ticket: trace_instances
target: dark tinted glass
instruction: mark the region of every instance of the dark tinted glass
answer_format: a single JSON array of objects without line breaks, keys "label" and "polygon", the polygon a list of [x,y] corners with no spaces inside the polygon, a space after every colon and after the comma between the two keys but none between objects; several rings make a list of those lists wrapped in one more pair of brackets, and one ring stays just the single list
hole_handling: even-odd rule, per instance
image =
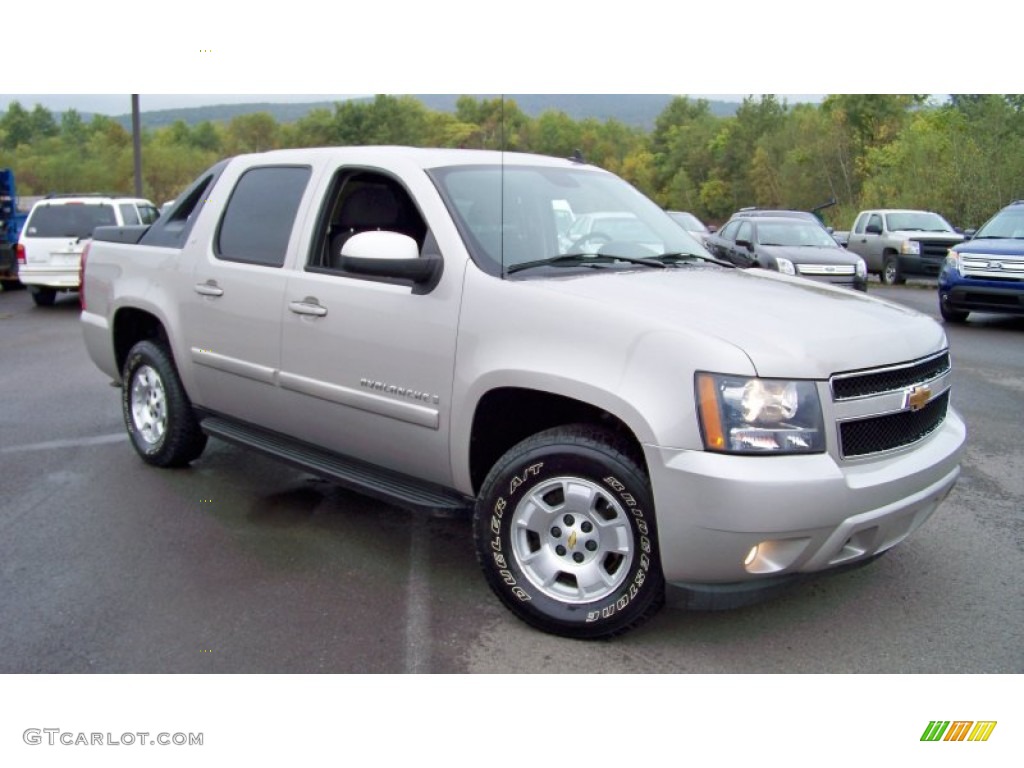
[{"label": "dark tinted glass", "polygon": [[242,175],[233,191],[221,223],[217,241],[217,256],[222,259],[274,266],[281,266],[284,262],[287,246],[293,227],[298,207],[311,174],[309,167],[265,167],[251,169]]},{"label": "dark tinted glass", "polygon": [[80,238],[91,237],[94,227],[117,224],[114,208],[110,204],[81,203],[54,203],[36,206],[25,226],[24,233],[26,237],[69,237]]}]

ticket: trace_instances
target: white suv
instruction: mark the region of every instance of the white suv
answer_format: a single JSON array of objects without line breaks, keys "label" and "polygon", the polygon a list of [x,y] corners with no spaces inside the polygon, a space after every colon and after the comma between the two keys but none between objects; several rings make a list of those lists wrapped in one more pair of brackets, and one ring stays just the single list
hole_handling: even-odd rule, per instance
[{"label": "white suv", "polygon": [[160,216],[154,203],[146,199],[97,195],[51,195],[39,201],[33,206],[20,235],[17,250],[19,280],[28,287],[36,304],[40,306],[53,305],[58,291],[78,291],[80,286],[79,270],[82,251],[86,240],[90,240],[94,227],[106,225],[116,226],[150,224]]}]

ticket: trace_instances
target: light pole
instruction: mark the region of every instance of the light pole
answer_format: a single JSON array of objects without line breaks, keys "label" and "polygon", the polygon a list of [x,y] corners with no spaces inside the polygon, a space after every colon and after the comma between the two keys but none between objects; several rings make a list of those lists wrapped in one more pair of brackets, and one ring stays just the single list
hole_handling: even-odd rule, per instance
[{"label": "light pole", "polygon": [[141,150],[141,138],[139,104],[139,94],[131,94],[132,112],[133,149],[134,157],[134,180],[135,196],[141,199],[143,190],[142,185]]}]

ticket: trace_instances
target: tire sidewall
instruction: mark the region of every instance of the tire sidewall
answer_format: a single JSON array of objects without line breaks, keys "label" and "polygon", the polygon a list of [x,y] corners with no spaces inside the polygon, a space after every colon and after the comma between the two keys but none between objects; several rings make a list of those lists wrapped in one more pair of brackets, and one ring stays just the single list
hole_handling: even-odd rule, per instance
[{"label": "tire sidewall", "polygon": [[890,256],[885,259],[883,265],[882,278],[882,282],[887,285],[895,285],[899,279],[899,270],[898,263],[895,257]]},{"label": "tire sidewall", "polygon": [[[576,444],[552,445],[535,448],[502,460],[485,484],[478,503],[475,521],[479,556],[491,587],[514,613],[532,625],[556,634],[577,637],[597,637],[613,634],[626,628],[643,617],[662,593],[663,583],[657,552],[653,501],[646,478],[622,458],[594,447]],[[519,564],[513,548],[511,529],[516,506],[543,482],[562,477],[581,478],[596,484],[618,502],[629,522],[633,537],[633,552],[624,579],[612,593],[592,602],[567,603],[545,594],[535,586]]]}]

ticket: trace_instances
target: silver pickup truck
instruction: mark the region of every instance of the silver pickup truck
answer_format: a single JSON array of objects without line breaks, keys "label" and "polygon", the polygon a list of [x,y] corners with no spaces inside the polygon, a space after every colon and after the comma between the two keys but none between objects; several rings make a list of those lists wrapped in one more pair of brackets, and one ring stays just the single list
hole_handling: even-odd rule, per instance
[{"label": "silver pickup truck", "polygon": [[878,275],[883,283],[891,285],[904,283],[907,277],[937,277],[950,248],[964,240],[964,235],[960,234],[940,215],[928,211],[897,209],[862,210],[858,215],[850,233],[835,233],[839,242],[865,260],[869,273]]},{"label": "silver pickup truck", "polygon": [[[926,316],[840,288],[720,264],[661,209],[620,178],[580,161],[494,152],[379,147],[282,150],[227,159],[205,172],[152,226],[98,228],[84,258],[82,328],[91,359],[120,387],[126,428],[140,457],[154,466],[181,466],[200,458],[208,435],[261,451],[404,508],[471,508],[478,558],[490,587],[514,614],[541,630],[581,639],[619,634],[651,616],[669,593],[692,607],[727,607],[808,574],[865,563],[905,539],[933,513],[957,479],[965,426],[950,404],[951,368],[944,329]],[[575,239],[563,235],[565,212],[603,222]]]}]

